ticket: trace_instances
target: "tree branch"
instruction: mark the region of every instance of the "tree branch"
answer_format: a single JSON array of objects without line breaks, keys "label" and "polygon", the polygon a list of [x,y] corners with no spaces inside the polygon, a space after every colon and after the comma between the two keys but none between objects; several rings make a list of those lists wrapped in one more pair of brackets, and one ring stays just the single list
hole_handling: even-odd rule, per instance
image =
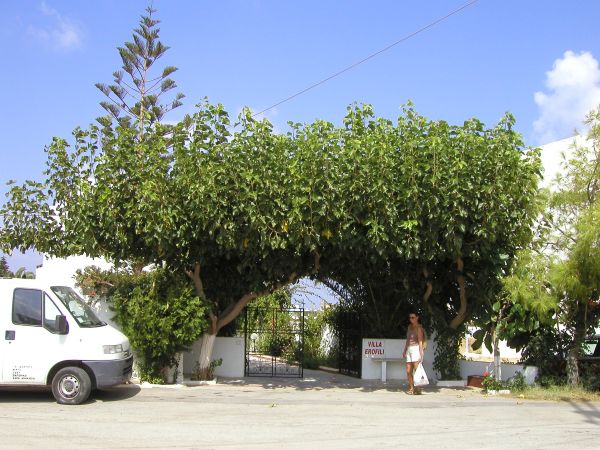
[{"label": "tree branch", "polygon": [[204,300],[206,299],[205,293],[200,275],[200,263],[196,263],[193,271],[185,271],[186,275],[191,279],[195,287],[198,297]]},{"label": "tree branch", "polygon": [[209,334],[212,335],[216,335],[219,329],[217,326],[218,324],[218,318],[213,312],[209,312],[210,326],[210,330]]},{"label": "tree branch", "polygon": [[314,257],[314,261],[313,274],[317,274],[319,272],[320,268],[320,260],[321,256],[319,252],[315,249]]},{"label": "tree branch", "polygon": [[246,307],[248,303],[259,296],[259,294],[252,292],[244,295],[236,302],[228,306],[225,311],[221,314],[217,320],[216,324],[216,328],[217,332],[223,327],[228,324],[236,318],[242,311]]},{"label": "tree branch", "polygon": [[278,283],[266,290],[258,293],[252,292],[245,294],[236,302],[231,304],[220,314],[216,324],[216,332],[235,319],[248,304],[248,303],[256,298],[264,296],[269,294],[297,280],[298,277],[295,271],[289,276],[287,281]]},{"label": "tree branch", "polygon": [[117,102],[110,96],[105,96],[122,111],[134,118],[137,117],[133,113],[128,105],[126,104],[123,105]]},{"label": "tree branch", "polygon": [[427,309],[430,314],[433,314],[432,308],[430,304],[429,303],[429,299],[432,293],[433,289],[433,284],[431,280],[429,278],[430,273],[426,267],[424,267],[423,270],[423,274],[425,278],[426,282],[426,289],[422,299],[423,303]]},{"label": "tree branch", "polygon": [[466,279],[463,272],[464,266],[464,262],[460,256],[456,261],[458,273],[456,277],[457,282],[459,286],[459,292],[460,304],[459,309],[456,315],[449,324],[449,328],[456,329],[463,323],[466,318],[467,308],[466,283]]}]

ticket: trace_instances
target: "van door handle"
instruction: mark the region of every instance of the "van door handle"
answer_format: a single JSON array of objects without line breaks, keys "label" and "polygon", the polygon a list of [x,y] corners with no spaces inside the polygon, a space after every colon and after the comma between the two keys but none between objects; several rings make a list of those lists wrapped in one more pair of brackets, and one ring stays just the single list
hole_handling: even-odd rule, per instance
[{"label": "van door handle", "polygon": [[10,340],[8,341],[15,340],[15,331],[13,330],[6,330],[5,333],[5,340]]}]

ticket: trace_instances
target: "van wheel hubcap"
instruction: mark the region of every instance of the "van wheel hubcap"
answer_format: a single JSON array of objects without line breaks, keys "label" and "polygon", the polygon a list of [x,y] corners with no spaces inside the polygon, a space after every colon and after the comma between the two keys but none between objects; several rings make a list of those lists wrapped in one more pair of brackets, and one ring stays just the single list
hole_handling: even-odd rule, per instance
[{"label": "van wheel hubcap", "polygon": [[72,398],[76,396],[79,393],[80,387],[79,379],[72,375],[69,375],[62,378],[59,384],[59,388],[60,392],[63,397]]}]

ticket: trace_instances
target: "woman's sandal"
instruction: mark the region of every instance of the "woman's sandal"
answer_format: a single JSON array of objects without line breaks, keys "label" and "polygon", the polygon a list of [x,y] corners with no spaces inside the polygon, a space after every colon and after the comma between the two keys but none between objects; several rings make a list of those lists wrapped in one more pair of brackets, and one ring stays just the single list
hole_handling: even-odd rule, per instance
[{"label": "woman's sandal", "polygon": [[406,394],[409,395],[414,395],[414,391],[412,389],[408,389],[410,390],[406,391]]}]

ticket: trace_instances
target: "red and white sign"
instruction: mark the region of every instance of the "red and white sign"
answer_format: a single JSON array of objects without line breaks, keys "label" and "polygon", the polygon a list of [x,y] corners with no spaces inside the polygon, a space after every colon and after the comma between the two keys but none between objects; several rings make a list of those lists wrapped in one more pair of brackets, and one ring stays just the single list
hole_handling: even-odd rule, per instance
[{"label": "red and white sign", "polygon": [[372,357],[373,356],[384,356],[385,352],[384,340],[369,340],[365,349],[364,347],[364,355]]}]

